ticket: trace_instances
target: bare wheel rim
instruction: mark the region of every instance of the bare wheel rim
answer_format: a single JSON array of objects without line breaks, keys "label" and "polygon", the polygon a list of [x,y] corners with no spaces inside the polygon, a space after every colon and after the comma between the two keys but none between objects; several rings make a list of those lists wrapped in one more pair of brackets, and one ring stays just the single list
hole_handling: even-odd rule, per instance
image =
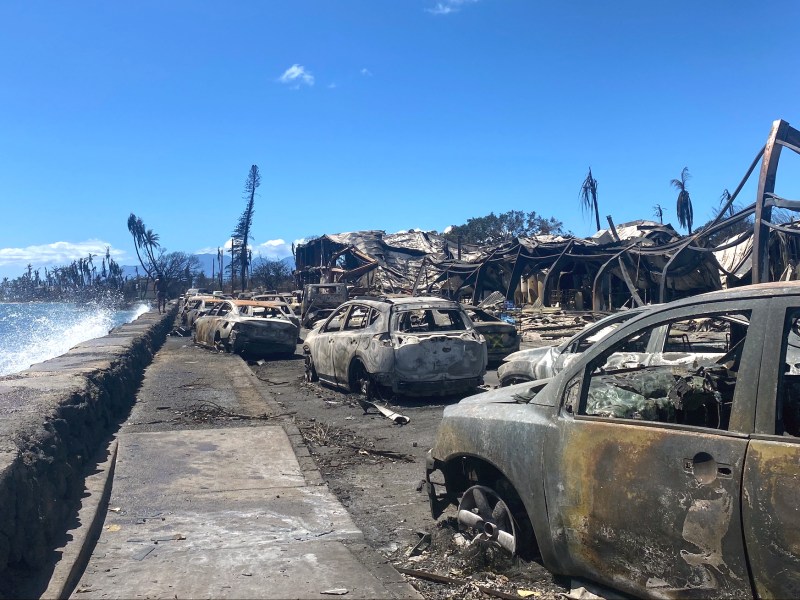
[{"label": "bare wheel rim", "polygon": [[350,379],[350,388],[352,392],[361,393],[368,397],[372,396],[369,388],[370,380],[367,372],[362,363],[357,362],[353,365],[352,375]]},{"label": "bare wheel rim", "polygon": [[510,509],[500,496],[491,488],[484,486],[477,485],[468,489],[464,494],[459,505],[458,516],[459,523],[462,528],[473,531],[479,540],[498,545],[513,555],[519,546],[518,529]]},{"label": "bare wheel rim", "polygon": [[306,382],[313,382],[317,380],[316,371],[313,363],[313,359],[311,358],[310,354],[306,354],[305,359],[305,372],[304,374]]}]

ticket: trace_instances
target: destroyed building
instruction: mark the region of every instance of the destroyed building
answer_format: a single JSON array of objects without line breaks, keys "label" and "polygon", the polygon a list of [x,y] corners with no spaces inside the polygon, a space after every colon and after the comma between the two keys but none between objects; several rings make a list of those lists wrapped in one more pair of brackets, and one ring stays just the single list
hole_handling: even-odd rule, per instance
[{"label": "destroyed building", "polygon": [[[796,279],[800,257],[800,225],[786,216],[800,210],[800,203],[775,195],[775,180],[782,147],[800,154],[800,132],[781,119],[774,123],[767,143],[758,153],[744,177],[716,218],[689,236],[682,236],[669,225],[642,220],[615,225],[609,216],[609,227],[587,238],[544,235],[513,238],[496,245],[480,247],[456,243],[436,233],[415,230],[391,234],[376,230],[324,235],[296,247],[296,284],[345,281],[363,293],[386,294],[437,294],[478,303],[492,293],[518,305],[558,306],[580,310],[610,311],[626,306],[663,302],[700,293],[757,282]],[[756,202],[732,214],[730,208],[760,161],[761,165]]]}]

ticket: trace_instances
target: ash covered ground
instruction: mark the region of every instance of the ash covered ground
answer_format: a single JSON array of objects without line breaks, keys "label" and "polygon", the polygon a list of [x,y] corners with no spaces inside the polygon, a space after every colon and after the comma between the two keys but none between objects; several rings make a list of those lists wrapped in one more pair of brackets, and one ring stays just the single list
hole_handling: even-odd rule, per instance
[{"label": "ash covered ground", "polygon": [[537,561],[506,557],[501,551],[475,544],[459,533],[454,509],[450,509],[435,522],[431,516],[424,486],[425,455],[433,443],[445,406],[461,398],[437,400],[393,400],[392,408],[411,419],[407,425],[398,425],[371,408],[366,414],[356,394],[346,394],[319,383],[306,383],[303,379],[303,361],[299,354],[288,360],[273,360],[250,365],[255,374],[269,389],[286,414],[293,418],[330,489],[335,493],[364,533],[367,542],[397,568],[431,573],[453,581],[435,582],[407,574],[408,581],[427,598],[488,598],[481,588],[494,590],[501,597],[555,598],[569,592],[569,581],[555,578]]}]

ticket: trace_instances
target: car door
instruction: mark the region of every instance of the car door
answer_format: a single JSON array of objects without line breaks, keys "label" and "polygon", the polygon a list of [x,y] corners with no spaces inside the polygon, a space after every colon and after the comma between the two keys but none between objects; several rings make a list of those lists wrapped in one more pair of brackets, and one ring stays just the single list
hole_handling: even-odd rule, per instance
[{"label": "car door", "polygon": [[[752,426],[766,316],[742,303],[728,302],[656,312],[619,330],[595,346],[565,373],[564,401],[546,450],[544,473],[551,532],[566,573],[589,577],[635,594],[662,597],[750,597],[752,593],[744,546],[740,505],[742,472]],[[691,322],[695,312],[746,315],[747,329],[724,363],[706,371],[687,365],[629,366],[623,355],[647,347],[647,338],[661,327]]]},{"label": "car door", "polygon": [[341,328],[350,305],[344,305],[335,310],[321,327],[318,334],[313,341],[312,356],[318,376],[323,380],[332,383],[336,383],[336,371],[334,349],[334,345],[340,333]]},{"label": "car door", "polygon": [[800,478],[800,304],[795,297],[789,301],[775,297],[771,302],[769,330],[761,359],[762,376],[760,380],[755,428],[745,462],[743,481],[742,518],[746,545],[757,594],[761,597],[800,598],[800,499],[798,494]]},{"label": "car door", "polygon": [[337,382],[342,385],[349,385],[349,368],[364,336],[363,330],[367,326],[370,308],[360,304],[353,304],[343,323],[341,331],[333,337],[332,351],[335,357],[335,368]]},{"label": "car door", "polygon": [[213,321],[214,337],[219,336],[220,340],[226,343],[230,336],[230,331],[235,318],[238,314],[237,307],[230,302],[225,301],[214,311],[215,318]]},{"label": "car door", "polygon": [[203,344],[210,345],[214,345],[214,336],[216,319],[216,315],[221,305],[217,305],[210,310],[208,314],[197,318],[194,324],[195,326],[195,339]]}]

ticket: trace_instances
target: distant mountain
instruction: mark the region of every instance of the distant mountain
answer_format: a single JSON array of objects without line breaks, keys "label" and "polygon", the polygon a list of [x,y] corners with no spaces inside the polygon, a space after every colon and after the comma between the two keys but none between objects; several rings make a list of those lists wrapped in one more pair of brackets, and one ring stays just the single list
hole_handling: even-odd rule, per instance
[{"label": "distant mountain", "polygon": [[[209,277],[211,276],[212,272],[217,273],[216,261],[217,257],[216,254],[197,254],[196,257],[200,260],[201,270]],[[279,260],[284,263],[293,271],[295,267],[294,257],[290,256]],[[223,268],[227,268],[230,263],[230,255],[226,254],[224,258]],[[254,257],[254,261],[258,260],[258,257]],[[226,270],[226,276],[228,273]]]},{"label": "distant mountain", "polygon": [[[207,277],[211,277],[212,272],[217,273],[216,264],[217,254],[195,254],[200,262],[200,267]],[[130,265],[122,266],[123,275],[132,278],[136,276],[136,266]],[[293,257],[289,256],[280,260],[286,264],[290,270],[295,270],[295,262]],[[226,268],[230,263],[230,255],[226,255],[224,265]],[[143,270],[139,268],[139,273],[143,275]]]}]

